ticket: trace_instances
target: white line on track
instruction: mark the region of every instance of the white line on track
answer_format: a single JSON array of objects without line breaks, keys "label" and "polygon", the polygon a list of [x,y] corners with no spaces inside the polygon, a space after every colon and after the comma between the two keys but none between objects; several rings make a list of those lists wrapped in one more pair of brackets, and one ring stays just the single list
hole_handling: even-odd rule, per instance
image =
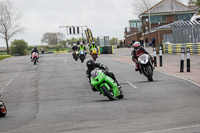
[{"label": "white line on track", "polygon": [[160,133],[169,132],[177,130],[189,129],[197,127],[200,127],[200,125],[191,125],[193,126],[184,127],[180,127],[168,129],[161,130],[153,131],[141,132],[144,133]]},{"label": "white line on track", "polygon": [[10,79],[4,86],[6,87],[7,86],[14,80],[12,79]]},{"label": "white line on track", "polygon": [[183,77],[175,75],[165,73],[165,72],[158,71],[158,72],[168,75],[172,76],[185,80],[194,84],[199,87],[200,87],[200,84],[193,81],[189,79],[187,79]]},{"label": "white line on track", "polygon": [[14,77],[17,77],[19,73],[20,72],[17,72]]},{"label": "white line on track", "polygon": [[137,87],[130,82],[127,81],[128,84],[132,87],[136,89]]}]

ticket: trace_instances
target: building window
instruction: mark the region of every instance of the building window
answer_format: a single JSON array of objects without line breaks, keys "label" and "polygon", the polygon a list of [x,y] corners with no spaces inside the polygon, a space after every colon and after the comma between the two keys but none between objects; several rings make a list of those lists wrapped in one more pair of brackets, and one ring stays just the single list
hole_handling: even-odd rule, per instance
[{"label": "building window", "polygon": [[136,21],[134,22],[130,22],[130,28],[140,28],[142,24],[142,22],[140,21]]},{"label": "building window", "polygon": [[151,23],[160,23],[161,21],[161,16],[152,16],[150,17]]},{"label": "building window", "polygon": [[131,22],[131,28],[137,28],[137,23],[135,22]]},{"label": "building window", "polygon": [[142,22],[138,22],[137,25],[138,23],[137,28],[138,26],[138,32],[142,31],[141,30],[142,24]]},{"label": "building window", "polygon": [[185,20],[190,20],[191,18],[191,14],[177,14],[179,15],[174,15],[174,21]]},{"label": "building window", "polygon": [[162,16],[161,18],[162,18],[161,22],[166,22],[166,16]]}]

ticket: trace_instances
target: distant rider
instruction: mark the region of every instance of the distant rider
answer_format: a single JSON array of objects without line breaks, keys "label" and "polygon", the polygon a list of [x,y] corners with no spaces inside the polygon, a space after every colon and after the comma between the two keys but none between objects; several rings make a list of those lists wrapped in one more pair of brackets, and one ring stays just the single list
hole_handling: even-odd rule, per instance
[{"label": "distant rider", "polygon": [[86,51],[86,47],[84,46],[82,42],[81,42],[78,50],[81,51],[81,50]]},{"label": "distant rider", "polygon": [[74,43],[71,49],[72,49],[73,53],[71,54],[74,55],[76,50],[77,52],[79,48],[76,44],[77,43]]},{"label": "distant rider", "polygon": [[[87,68],[86,74],[89,80],[90,85],[91,84],[90,77],[91,79],[91,74],[92,70],[96,69],[94,68],[99,68],[104,70],[105,71],[104,74],[112,78],[117,84],[119,89],[121,90],[121,86],[120,85],[115,77],[115,76],[112,72],[108,72],[108,67],[100,63],[96,63],[91,59],[89,60],[88,60],[86,64],[88,69]],[[97,91],[96,90],[93,86],[92,89],[93,91]]]},{"label": "distant rider", "polygon": [[153,59],[149,53],[142,47],[141,46],[140,42],[135,42],[133,45],[134,49],[131,53],[132,57],[132,61],[135,62],[136,65],[135,70],[136,71],[138,71],[139,70],[138,57],[142,55],[143,54],[148,54],[151,58],[152,63],[153,61]]},{"label": "distant rider", "polygon": [[32,53],[34,52],[38,53],[38,60],[39,58],[39,50],[38,52],[37,47],[34,47],[31,52],[31,60],[32,58]]},{"label": "distant rider", "polygon": [[92,53],[92,49],[96,48],[98,53],[98,49],[95,43],[96,42],[92,42],[89,47],[90,49],[90,55]]}]

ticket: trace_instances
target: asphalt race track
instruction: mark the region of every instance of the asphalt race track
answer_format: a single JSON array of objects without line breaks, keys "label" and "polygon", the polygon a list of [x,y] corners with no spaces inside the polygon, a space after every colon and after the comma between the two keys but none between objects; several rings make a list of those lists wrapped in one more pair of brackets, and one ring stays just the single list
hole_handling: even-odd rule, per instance
[{"label": "asphalt race track", "polygon": [[[109,101],[108,98],[92,91],[85,74],[86,68],[85,63],[77,62],[73,60],[71,53],[65,54],[61,54],[41,55],[37,65],[33,65],[29,56],[17,57],[6,59],[0,62],[0,91],[2,95],[1,99],[5,102],[8,112],[6,118],[0,118],[0,132],[5,133],[196,133],[200,132],[200,87],[188,81],[171,76],[155,71],[154,76],[154,82],[148,82],[145,77],[134,71],[134,65],[126,62],[124,57],[129,56],[132,49],[128,50],[117,51],[112,55],[100,55],[97,61],[102,63],[108,66],[110,71],[114,72],[115,76],[121,84],[125,96],[123,100]],[[88,54],[86,61],[90,58]]]}]

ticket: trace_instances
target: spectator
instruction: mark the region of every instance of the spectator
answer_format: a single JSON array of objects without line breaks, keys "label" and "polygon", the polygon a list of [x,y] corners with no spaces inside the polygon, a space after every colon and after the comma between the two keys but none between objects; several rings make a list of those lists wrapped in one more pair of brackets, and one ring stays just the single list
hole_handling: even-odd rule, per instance
[{"label": "spectator", "polygon": [[133,44],[136,42],[133,38],[132,43]]},{"label": "spectator", "polygon": [[140,38],[139,43],[140,41],[141,46],[144,47],[144,42],[143,38]]},{"label": "spectator", "polygon": [[156,46],[156,42],[154,36],[152,39],[152,47],[155,47]]},{"label": "spectator", "polygon": [[148,47],[148,38],[146,36],[145,43],[146,47]]}]

